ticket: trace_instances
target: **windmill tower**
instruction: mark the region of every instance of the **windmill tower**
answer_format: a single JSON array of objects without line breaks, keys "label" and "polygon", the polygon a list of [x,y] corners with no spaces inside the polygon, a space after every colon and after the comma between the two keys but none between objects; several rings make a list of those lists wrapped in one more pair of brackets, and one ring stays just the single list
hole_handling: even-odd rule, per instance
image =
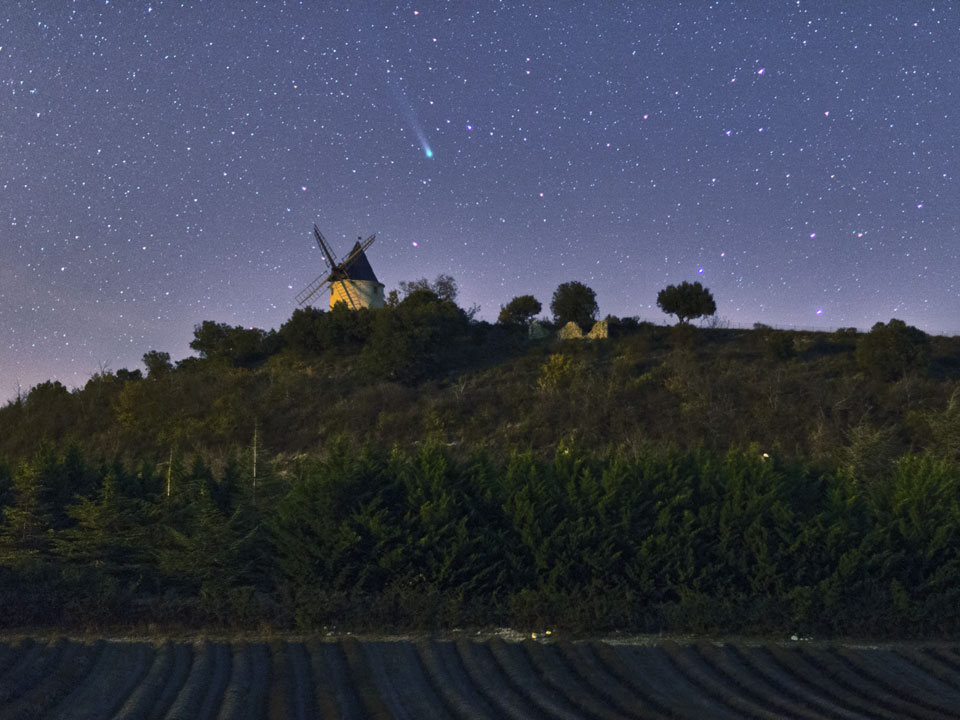
[{"label": "windmill tower", "polygon": [[375,235],[371,235],[363,242],[358,241],[344,260],[338,262],[318,227],[314,225],[314,234],[328,268],[328,272],[318,277],[295,297],[300,306],[307,304],[310,299],[319,292],[328,288],[330,292],[329,308],[332,309],[337,302],[345,302],[351,309],[384,307],[384,285],[378,281],[364,252],[375,242]]}]

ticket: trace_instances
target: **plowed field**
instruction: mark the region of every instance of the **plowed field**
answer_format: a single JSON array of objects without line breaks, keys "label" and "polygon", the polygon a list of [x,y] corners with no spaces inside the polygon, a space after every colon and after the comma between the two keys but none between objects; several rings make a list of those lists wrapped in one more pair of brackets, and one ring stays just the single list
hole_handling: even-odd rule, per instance
[{"label": "plowed field", "polygon": [[188,642],[74,641],[62,639],[0,642],[0,718],[323,718],[350,719],[651,718],[741,719],[746,718],[960,718],[960,647],[910,645],[870,648],[835,645],[679,643],[668,641],[653,645],[594,642],[471,640],[369,641],[352,638],[311,642]]}]

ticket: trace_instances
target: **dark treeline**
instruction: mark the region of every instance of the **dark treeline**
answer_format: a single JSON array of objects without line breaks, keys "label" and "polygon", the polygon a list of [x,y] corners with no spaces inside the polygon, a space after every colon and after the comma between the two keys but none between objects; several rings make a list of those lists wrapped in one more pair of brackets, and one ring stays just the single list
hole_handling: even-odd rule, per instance
[{"label": "dark treeline", "polygon": [[305,459],[282,472],[261,456],[254,476],[252,455],[233,458],[218,477],[201,460],[169,466],[89,465],[77,450],[58,455],[45,451],[2,471],[3,524],[0,534],[0,617],[7,626],[202,626],[296,628],[436,628],[493,624],[578,631],[770,632],[824,635],[953,636],[960,634],[960,463],[928,456],[905,455],[865,486],[853,472],[825,473],[752,448],[729,452],[648,450],[599,456],[565,441],[548,460],[526,451],[497,462],[480,448],[458,459],[433,442],[411,454],[368,447],[358,453],[343,441],[333,441],[320,459]]},{"label": "dark treeline", "polygon": [[931,337],[894,319],[863,334],[850,329],[827,333],[660,326],[608,317],[609,340],[528,340],[529,311],[510,313],[497,326],[477,321],[455,303],[455,285],[412,283],[383,310],[299,310],[276,332],[205,322],[195,328],[192,357],[173,363],[164,351],[145,353],[145,370],[103,370],[74,392],[55,382],[42,383],[0,410],[0,622],[9,625],[211,625],[313,629],[323,626],[397,628],[498,624],[590,631],[609,630],[959,636],[960,632],[960,383],[960,339]]}]

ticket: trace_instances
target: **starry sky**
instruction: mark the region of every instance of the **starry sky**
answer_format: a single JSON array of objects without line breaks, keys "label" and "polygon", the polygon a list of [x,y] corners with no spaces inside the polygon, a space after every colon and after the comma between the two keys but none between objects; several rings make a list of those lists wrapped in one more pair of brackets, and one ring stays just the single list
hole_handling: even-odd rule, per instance
[{"label": "starry sky", "polygon": [[547,308],[559,283],[579,279],[596,291],[601,313],[667,321],[654,302],[664,285],[696,279],[712,290],[723,322],[812,328],[861,327],[898,317],[931,333],[960,334],[960,192],[960,6],[953,2],[797,0],[574,2],[386,2],[5,0],[0,18],[0,402],[48,378],[81,387],[96,371],[138,367],[149,349],[187,357],[194,326],[204,320],[262,328],[278,328],[295,309],[294,295],[325,268],[311,232],[314,221],[342,255],[358,236],[378,235],[367,257],[388,291],[401,281],[450,273],[460,285],[459,303],[490,321],[513,296],[533,293]]}]

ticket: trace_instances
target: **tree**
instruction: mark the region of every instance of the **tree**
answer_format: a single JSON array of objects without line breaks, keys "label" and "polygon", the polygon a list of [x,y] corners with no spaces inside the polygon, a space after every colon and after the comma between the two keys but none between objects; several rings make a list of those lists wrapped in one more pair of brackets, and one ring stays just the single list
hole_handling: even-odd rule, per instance
[{"label": "tree", "polygon": [[198,352],[202,358],[220,358],[237,367],[252,367],[260,363],[267,356],[277,351],[280,340],[273,331],[266,331],[256,328],[233,327],[212,321],[203,321],[200,325],[194,326],[194,339],[189,346]]},{"label": "tree", "polygon": [[13,501],[3,509],[0,533],[0,566],[16,567],[25,565],[40,558],[48,550],[51,533],[51,514],[49,504],[46,500],[47,489],[44,483],[44,470],[45,458],[40,453],[31,461],[21,460],[12,477],[12,487]]},{"label": "tree", "polygon": [[142,374],[139,369],[131,370],[124,368],[119,368],[115,374],[118,379],[124,382],[131,381],[138,381],[142,379]]},{"label": "tree", "polygon": [[444,274],[439,274],[431,284],[426,278],[412,281],[400,281],[399,285],[401,291],[405,297],[409,296],[419,290],[423,290],[430,291],[442,300],[454,302],[458,294],[458,288],[456,282],[452,276]]},{"label": "tree", "polygon": [[170,353],[151,350],[143,355],[143,362],[148,372],[148,378],[152,379],[156,379],[168,373],[173,367],[170,361]]},{"label": "tree", "polygon": [[680,325],[686,324],[690,319],[714,315],[716,311],[716,304],[712,295],[708,289],[703,287],[700,282],[690,283],[685,281],[678,285],[670,285],[660,291],[657,297],[657,304],[665,313],[676,315]]},{"label": "tree", "polygon": [[533,317],[542,311],[542,304],[531,295],[521,295],[513,298],[506,306],[502,306],[497,322],[506,325],[529,325]]},{"label": "tree", "polygon": [[73,526],[59,532],[53,543],[55,554],[67,561],[92,567],[105,567],[115,572],[120,565],[130,562],[137,528],[135,504],[120,492],[117,478],[111,471],[102,480],[96,497],[77,496],[76,502],[67,509],[67,514],[76,522]]},{"label": "tree", "polygon": [[433,376],[450,367],[464,351],[463,345],[470,338],[470,320],[468,315],[451,300],[442,299],[432,290],[417,287],[396,306],[373,314],[370,335],[361,352],[361,366],[376,377],[412,384]]},{"label": "tree", "polygon": [[857,364],[862,371],[880,380],[893,380],[903,376],[913,369],[922,370],[928,366],[930,339],[924,332],[897,319],[892,319],[886,324],[879,322],[857,340],[856,351]]},{"label": "tree", "polygon": [[576,280],[560,284],[554,292],[550,307],[554,315],[555,322],[560,325],[564,325],[568,322],[572,321],[581,326],[588,326],[595,321],[598,310],[595,291]]}]

